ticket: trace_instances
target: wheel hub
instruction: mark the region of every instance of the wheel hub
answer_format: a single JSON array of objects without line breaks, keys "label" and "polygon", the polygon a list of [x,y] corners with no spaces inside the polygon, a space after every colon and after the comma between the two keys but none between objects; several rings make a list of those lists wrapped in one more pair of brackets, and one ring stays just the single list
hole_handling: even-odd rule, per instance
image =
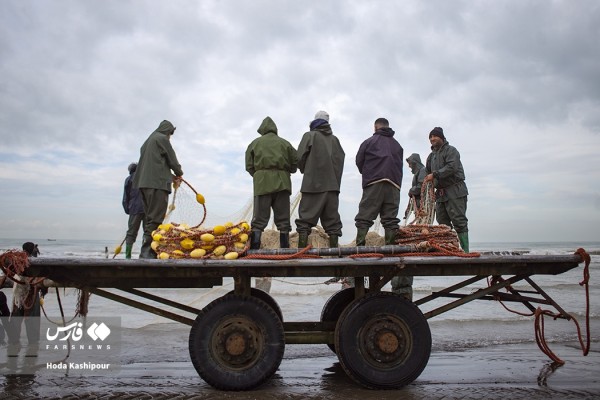
[{"label": "wheel hub", "polygon": [[248,319],[241,317],[234,317],[224,320],[215,331],[212,342],[212,352],[221,365],[234,369],[245,369],[252,365],[257,361],[262,349],[264,345],[262,335],[258,334],[259,330],[255,323]]},{"label": "wheel hub", "polygon": [[360,333],[360,338],[361,350],[365,356],[368,362],[379,367],[383,364],[392,366],[404,362],[410,351],[412,344],[410,333],[407,326],[400,320],[387,316],[376,316],[366,323]]}]

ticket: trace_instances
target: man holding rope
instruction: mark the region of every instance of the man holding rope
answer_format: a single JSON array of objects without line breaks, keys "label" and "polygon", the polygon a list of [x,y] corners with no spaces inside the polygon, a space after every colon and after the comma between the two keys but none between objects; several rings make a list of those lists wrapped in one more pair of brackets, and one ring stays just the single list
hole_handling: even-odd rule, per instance
[{"label": "man holding rope", "polygon": [[432,151],[428,157],[426,163],[427,176],[425,178],[425,182],[433,181],[436,192],[436,218],[438,223],[449,226],[457,232],[461,247],[464,252],[469,253],[468,220],[466,216],[468,191],[465,182],[465,176],[459,152],[447,142],[442,127],[436,127],[428,134]]},{"label": "man holding rope", "polygon": [[156,253],[151,249],[152,233],[163,222],[168,206],[168,199],[174,180],[177,185],[183,173],[170,140],[176,129],[170,121],[163,120],[158,127],[148,138],[142,146],[140,152],[140,157],[133,182],[133,188],[139,188],[141,192],[145,216],[143,241],[139,258],[156,258]]}]

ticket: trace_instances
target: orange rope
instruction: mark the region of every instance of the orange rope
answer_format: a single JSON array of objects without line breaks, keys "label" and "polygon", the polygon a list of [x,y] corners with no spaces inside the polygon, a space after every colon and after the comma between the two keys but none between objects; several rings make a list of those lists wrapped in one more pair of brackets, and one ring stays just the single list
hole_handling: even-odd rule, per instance
[{"label": "orange rope", "polygon": [[9,250],[4,253],[0,255],[0,268],[7,277],[14,281],[18,283],[24,284],[28,284],[29,282],[20,281],[13,276],[17,275],[21,275],[28,266],[29,262],[27,253],[23,251],[13,250]]},{"label": "orange rope", "polygon": [[[591,259],[588,253],[584,249],[580,248],[574,253],[581,256],[582,262],[585,262],[583,274],[584,278],[579,284],[585,286],[586,300],[586,333],[587,339],[585,345],[584,343],[580,325],[576,318],[572,315],[564,316],[539,307],[532,313],[523,313],[510,309],[500,300],[496,296],[496,300],[508,311],[523,316],[535,316],[534,323],[534,327],[536,342],[541,351],[548,356],[551,360],[562,366],[565,362],[556,355],[549,347],[545,338],[545,332],[544,315],[552,317],[555,320],[561,317],[568,317],[573,320],[576,327],[578,340],[584,356],[589,355],[591,335],[589,320],[589,280],[590,276],[589,271],[589,267]],[[488,285],[491,286],[496,283],[504,280],[500,277],[496,277],[488,281]]]}]

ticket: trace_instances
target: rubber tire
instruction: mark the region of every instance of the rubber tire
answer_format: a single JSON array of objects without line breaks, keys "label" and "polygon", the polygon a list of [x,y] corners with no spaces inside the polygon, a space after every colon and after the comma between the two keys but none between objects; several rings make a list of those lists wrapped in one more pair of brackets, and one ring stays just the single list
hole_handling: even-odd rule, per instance
[{"label": "rubber tire", "polygon": [[[370,389],[399,389],[415,380],[422,372],[426,366],[431,352],[431,333],[426,319],[418,307],[402,296],[389,292],[378,292],[369,294],[352,302],[344,311],[338,320],[335,333],[335,343],[339,360],[342,367],[351,379]],[[402,331],[398,344],[400,355],[396,358],[389,356],[391,360],[386,363],[381,361],[372,355],[372,351],[368,348],[368,338],[370,333],[376,332],[389,332],[383,327],[384,323]],[[382,331],[376,331],[373,326],[379,327]]]},{"label": "rubber tire", "polygon": [[[322,310],[320,321],[323,322],[337,322],[340,316],[348,305],[354,300],[354,288],[345,288],[333,294],[326,302]],[[334,344],[326,344],[335,354],[336,352],[336,348]]]},{"label": "rubber tire", "polygon": [[[263,301],[273,308],[273,309],[283,323],[283,315],[281,309],[278,304],[271,295],[261,289],[255,288],[251,288],[251,296],[259,299]],[[234,291],[230,291],[226,295],[234,294]]]},{"label": "rubber tire", "polygon": [[[191,360],[196,370],[202,379],[215,388],[222,390],[242,391],[255,388],[271,378],[278,368],[282,360],[285,346],[285,336],[282,322],[270,305],[255,297],[247,297],[230,294],[219,298],[208,304],[198,315],[191,328],[189,339],[189,348]],[[227,329],[233,329],[237,327],[251,325],[251,329],[245,331],[255,336],[258,349],[245,365],[230,365],[217,354],[224,348],[215,346],[221,336],[220,342],[229,343],[223,332]]]}]

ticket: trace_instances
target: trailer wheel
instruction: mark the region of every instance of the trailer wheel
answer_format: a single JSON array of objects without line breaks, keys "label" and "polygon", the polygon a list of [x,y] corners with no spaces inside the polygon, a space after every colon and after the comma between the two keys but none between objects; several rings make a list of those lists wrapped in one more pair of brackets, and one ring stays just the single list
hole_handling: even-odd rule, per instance
[{"label": "trailer wheel", "polygon": [[351,378],[365,387],[375,389],[395,389],[400,388],[414,381],[426,367],[431,351],[431,333],[426,319],[418,307],[401,296],[390,292],[375,292],[356,300],[345,309],[338,321],[335,333],[335,343],[341,366]]},{"label": "trailer wheel", "polygon": [[[283,323],[283,315],[281,309],[277,303],[272,296],[266,292],[260,289],[256,288],[251,288],[251,296],[259,299],[263,301],[269,305],[275,312],[279,317]],[[234,291],[230,291],[227,295],[234,294]]]},{"label": "trailer wheel", "polygon": [[[320,320],[322,322],[337,322],[344,309],[354,300],[354,288],[346,288],[335,293],[328,299],[323,308]],[[326,344],[335,354],[336,352],[336,348],[334,344]]]},{"label": "trailer wheel", "polygon": [[215,300],[206,306],[198,315],[191,328],[189,339],[189,349],[192,362],[200,377],[213,387],[223,390],[245,390],[255,388],[270,378],[277,370],[283,357],[285,342],[283,323],[270,305],[255,297],[246,297],[233,294],[229,294]]}]

